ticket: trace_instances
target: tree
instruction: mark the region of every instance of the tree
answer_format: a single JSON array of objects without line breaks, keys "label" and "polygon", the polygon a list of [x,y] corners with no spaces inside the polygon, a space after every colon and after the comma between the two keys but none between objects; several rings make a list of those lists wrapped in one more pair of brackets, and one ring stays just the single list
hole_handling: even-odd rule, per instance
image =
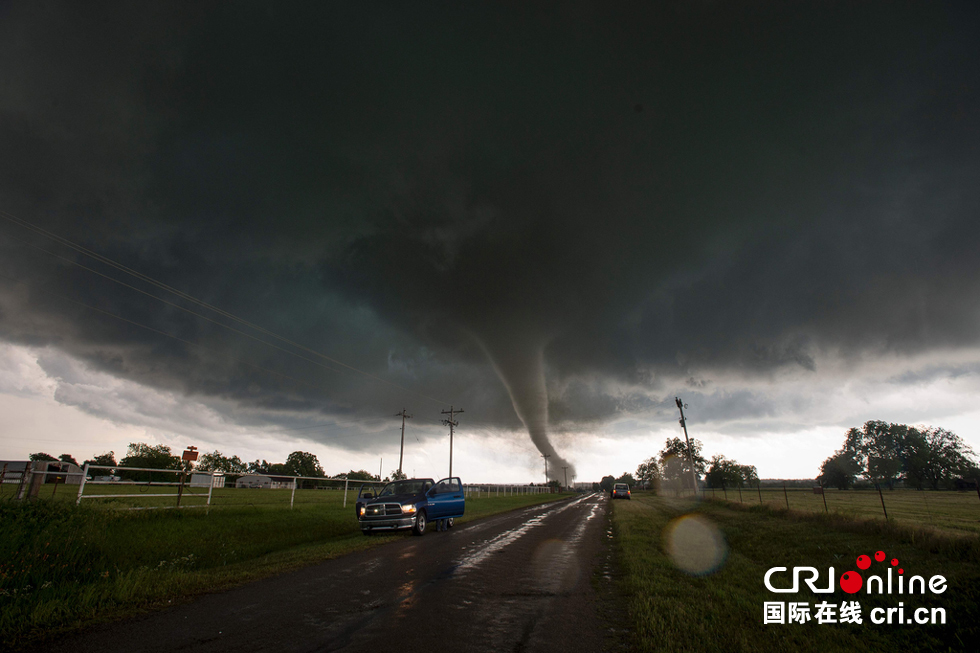
[{"label": "tree", "polygon": [[407,475],[402,471],[396,470],[391,472],[391,481],[403,480],[407,479]]},{"label": "tree", "polygon": [[[114,455],[114,450],[106,453],[100,454],[89,460],[86,460],[84,464],[92,465],[105,466],[109,468],[115,468],[117,465]],[[101,475],[105,475],[112,470],[110,469],[105,469],[95,474],[96,476]]]},{"label": "tree", "polygon": [[660,468],[655,457],[651,457],[639,465],[636,471],[636,477],[639,483],[655,491],[659,490],[661,478]]},{"label": "tree", "polygon": [[[661,473],[665,482],[669,483],[677,491],[681,488],[691,488],[691,465],[688,454],[688,448],[684,441],[677,437],[666,440],[664,449],[659,452]],[[691,438],[690,443],[690,460],[693,460],[695,475],[699,477],[705,473],[707,461],[701,454],[703,445],[699,440]]]},{"label": "tree", "polygon": [[285,464],[283,463],[270,463],[264,459],[260,461],[256,460],[247,464],[247,473],[254,474],[282,476],[288,475]]},{"label": "tree", "polygon": [[611,492],[616,481],[614,476],[609,475],[602,478],[600,482],[600,487],[603,491],[607,492]]},{"label": "tree", "polygon": [[844,446],[823,464],[821,472],[827,483],[838,486],[850,484],[849,475],[859,473],[874,483],[882,483],[891,488],[899,479],[911,487],[921,488],[928,485],[935,489],[951,485],[954,478],[972,465],[973,452],[956,434],[943,428],[925,427],[913,427],[870,419],[861,429],[851,428],[846,432]]},{"label": "tree", "polygon": [[300,451],[293,451],[287,458],[285,465],[285,470],[287,475],[295,476],[314,477],[324,477],[325,473],[316,456],[312,453]]},{"label": "tree", "polygon": [[81,467],[75,458],[69,454],[61,454],[59,457],[59,461],[72,464]]},{"label": "tree", "polygon": [[632,487],[637,484],[634,478],[630,473],[626,472],[620,476],[615,482],[620,483],[625,483]]},{"label": "tree", "polygon": [[356,471],[352,470],[346,474],[346,478],[350,480],[355,480],[374,481],[379,480],[377,476],[370,473],[370,472],[364,470],[360,470]]},{"label": "tree", "polygon": [[[145,443],[130,443],[127,450],[127,455],[119,461],[119,467],[128,467],[158,469],[183,469],[181,457],[172,454],[170,447],[162,444],[153,446]],[[176,480],[177,476],[173,474],[142,472],[128,472],[122,471],[119,476],[136,480],[146,480],[162,482]]]},{"label": "tree", "polygon": [[58,459],[51,455],[44,452],[37,452],[29,455],[29,461],[57,461]]},{"label": "tree", "polygon": [[755,466],[739,464],[737,461],[728,459],[721,455],[717,455],[712,458],[711,465],[706,474],[706,482],[708,486],[713,488],[724,487],[741,487],[759,479]]},{"label": "tree", "polygon": [[237,455],[230,457],[225,456],[220,451],[216,450],[215,451],[201,454],[197,463],[196,467],[199,471],[218,472],[222,472],[228,474],[242,474],[246,472],[248,467]]},{"label": "tree", "polygon": [[907,484],[921,489],[926,483],[934,489],[939,489],[940,485],[950,487],[955,476],[966,474],[973,464],[970,458],[974,452],[954,433],[943,428],[923,427],[908,427],[902,449],[904,467],[902,476]]},{"label": "tree", "polygon": [[848,489],[855,481],[857,476],[862,470],[861,466],[855,458],[854,454],[843,448],[823,462],[817,480],[823,486],[829,486],[844,490]]}]

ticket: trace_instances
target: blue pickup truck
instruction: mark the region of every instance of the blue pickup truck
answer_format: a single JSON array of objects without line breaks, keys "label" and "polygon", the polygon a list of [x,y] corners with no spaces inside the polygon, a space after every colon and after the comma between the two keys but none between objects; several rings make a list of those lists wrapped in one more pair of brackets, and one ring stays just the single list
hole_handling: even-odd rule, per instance
[{"label": "blue pickup truck", "polygon": [[361,486],[355,506],[355,510],[363,534],[368,535],[376,532],[411,529],[415,535],[425,535],[429,522],[441,519],[448,520],[447,525],[451,527],[455,519],[463,516],[465,507],[464,491],[459,477],[451,477],[435,482],[430,478],[399,480],[389,483],[375,495],[367,486]]}]

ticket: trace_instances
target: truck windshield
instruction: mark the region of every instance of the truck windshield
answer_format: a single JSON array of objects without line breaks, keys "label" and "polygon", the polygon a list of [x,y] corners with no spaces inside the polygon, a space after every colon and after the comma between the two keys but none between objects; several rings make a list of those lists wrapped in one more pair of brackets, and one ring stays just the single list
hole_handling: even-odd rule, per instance
[{"label": "truck windshield", "polygon": [[382,491],[377,495],[381,497],[408,494],[417,494],[423,492],[425,481],[421,480],[406,480],[393,482],[384,487]]}]

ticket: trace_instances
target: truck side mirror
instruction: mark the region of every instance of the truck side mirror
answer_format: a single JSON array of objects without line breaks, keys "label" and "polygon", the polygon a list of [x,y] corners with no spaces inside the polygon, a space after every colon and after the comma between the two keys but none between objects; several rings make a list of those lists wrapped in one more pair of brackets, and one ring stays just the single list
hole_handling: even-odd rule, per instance
[{"label": "truck side mirror", "polygon": [[370,499],[373,498],[373,494],[369,492],[367,493],[362,494],[362,498],[366,499]]}]

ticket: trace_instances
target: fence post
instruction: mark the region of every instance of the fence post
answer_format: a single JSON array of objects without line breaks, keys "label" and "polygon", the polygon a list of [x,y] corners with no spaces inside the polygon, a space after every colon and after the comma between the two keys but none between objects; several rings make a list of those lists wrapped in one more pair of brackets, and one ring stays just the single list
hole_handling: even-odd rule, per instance
[{"label": "fence post", "polygon": [[826,498],[825,489],[821,481],[820,485],[821,489],[821,494],[825,508],[825,513],[829,513],[829,509],[828,508]]},{"label": "fence post", "polygon": [[89,468],[89,463],[86,462],[84,465],[82,476],[79,486],[79,488],[76,499],[76,505],[80,505],[81,498],[82,498],[85,485]]},{"label": "fence post", "polygon": [[725,500],[727,501],[727,489],[723,479],[722,482],[722,487],[724,495]]},{"label": "fence post", "polygon": [[784,492],[784,496],[786,503],[787,509],[789,509],[788,496],[787,487],[786,489],[786,484],[784,481],[783,486]]},{"label": "fence post", "polygon": [[345,478],[344,496],[343,507],[346,508],[348,487],[349,480]]},{"label": "fence post", "polygon": [[741,485],[738,485],[737,487],[738,489],[739,499],[740,505],[742,502],[742,496],[741,489]]},{"label": "fence post", "polygon": [[757,490],[759,498],[760,504],[760,506],[763,502],[761,492],[761,481],[757,481]]},{"label": "fence post", "polygon": [[878,491],[885,518],[887,522],[887,518],[888,520],[887,512],[883,498],[883,495],[880,488],[880,484],[875,483],[876,488]]},{"label": "fence post", "polygon": [[293,506],[296,488],[297,482],[297,478],[293,477],[292,489],[291,493],[290,506],[291,511],[293,508]]},{"label": "fence post", "polygon": [[180,483],[178,487],[177,499],[176,504],[179,509],[181,501],[184,485],[186,473],[182,471],[180,477]]},{"label": "fence post", "polygon": [[23,500],[29,493],[29,487],[32,481],[33,469],[33,462],[26,462],[24,469],[22,472],[19,486],[16,495],[16,500]]},{"label": "fence post", "polygon": [[208,495],[206,504],[209,510],[211,503],[215,476],[215,472],[211,470],[210,475],[210,481]]}]

